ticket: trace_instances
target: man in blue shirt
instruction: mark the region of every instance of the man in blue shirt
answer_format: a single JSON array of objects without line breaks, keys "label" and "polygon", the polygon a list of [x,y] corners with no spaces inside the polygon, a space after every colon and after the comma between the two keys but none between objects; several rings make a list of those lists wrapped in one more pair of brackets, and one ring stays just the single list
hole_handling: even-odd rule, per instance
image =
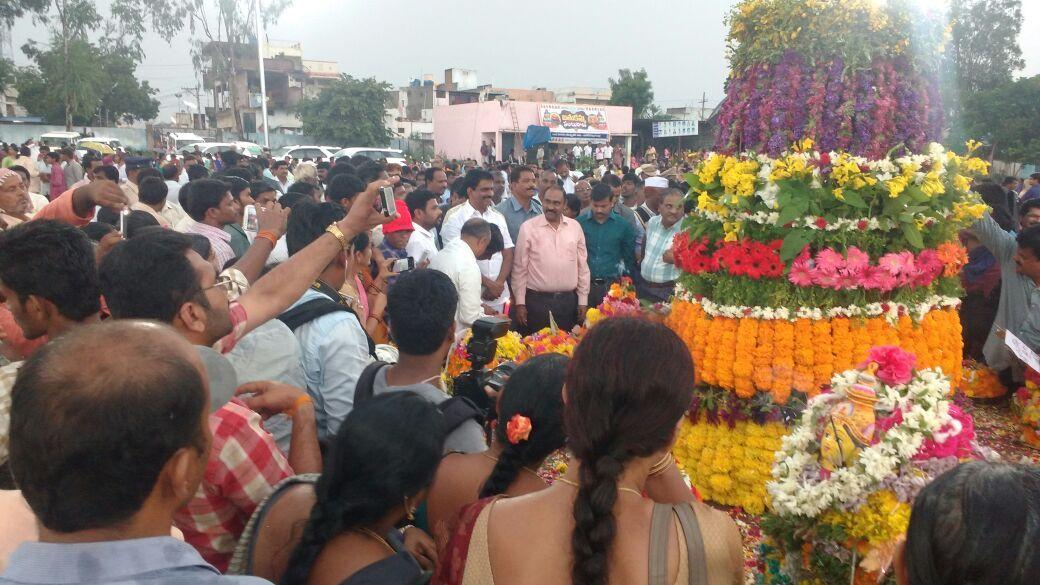
[{"label": "man in blue shirt", "polygon": [[[11,426],[11,470],[39,524],[39,542],[25,542],[14,552],[0,580],[0,584],[89,583],[129,584],[226,583],[264,584],[268,582],[254,577],[223,577],[189,545],[170,536],[173,514],[193,497],[207,466],[210,437],[207,421],[209,399],[202,362],[189,342],[166,326],[151,322],[120,320],[77,328],[40,349],[22,367],[12,393]],[[148,365],[134,368],[127,364]]]},{"label": "man in blue shirt", "polygon": [[611,284],[625,274],[631,275],[635,273],[636,267],[635,246],[636,234],[631,224],[612,211],[614,204],[611,186],[601,182],[592,189],[590,214],[579,216],[578,220],[585,235],[591,281],[588,302],[588,307],[596,307],[601,303]]}]

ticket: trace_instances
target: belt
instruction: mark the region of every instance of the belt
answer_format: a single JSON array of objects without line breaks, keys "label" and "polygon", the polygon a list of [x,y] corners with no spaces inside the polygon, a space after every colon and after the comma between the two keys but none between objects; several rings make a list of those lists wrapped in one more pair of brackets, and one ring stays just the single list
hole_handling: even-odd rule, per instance
[{"label": "belt", "polygon": [[675,281],[673,281],[662,283],[656,283],[648,281],[644,281],[644,286],[651,288],[673,288],[675,285]]},{"label": "belt", "polygon": [[590,281],[591,284],[601,285],[604,284],[613,283],[617,277],[609,277],[605,278],[591,278]]},{"label": "belt", "polygon": [[572,290],[571,291],[553,292],[545,292],[532,290],[528,289],[526,292],[527,297],[533,296],[557,298],[563,298],[572,296],[576,294],[576,292]]}]

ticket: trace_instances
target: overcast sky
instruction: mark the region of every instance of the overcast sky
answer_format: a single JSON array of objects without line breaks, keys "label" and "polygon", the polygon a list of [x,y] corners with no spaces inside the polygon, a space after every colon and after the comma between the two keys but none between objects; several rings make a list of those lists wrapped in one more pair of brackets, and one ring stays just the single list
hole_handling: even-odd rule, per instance
[{"label": "overcast sky", "polygon": [[[710,107],[720,100],[727,71],[724,17],[735,0],[544,0],[394,0],[297,0],[266,32],[271,40],[301,40],[305,59],[337,60],[343,73],[363,77],[373,76],[397,86],[428,72],[440,83],[446,68],[476,69],[479,82],[514,88],[606,87],[619,68],[646,69],[653,84],[657,104],[663,108],[696,105],[705,93]],[[160,90],[160,120],[167,121],[171,113],[184,107],[174,93],[196,84],[186,33],[169,44],[154,37],[145,41],[147,57],[138,70],[141,77]],[[1040,29],[1040,0],[1024,0],[1021,46],[1027,63],[1022,75],[1040,74],[1040,35],[1025,33]],[[16,62],[26,62],[18,47],[29,38],[46,38],[23,18],[13,31]],[[921,0],[933,4],[944,0]]]}]

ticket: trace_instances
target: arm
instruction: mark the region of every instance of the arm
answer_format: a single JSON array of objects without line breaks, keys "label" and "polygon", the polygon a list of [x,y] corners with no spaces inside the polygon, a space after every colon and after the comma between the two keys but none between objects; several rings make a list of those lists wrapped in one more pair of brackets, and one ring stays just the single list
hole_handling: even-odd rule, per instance
[{"label": "arm", "polygon": [[[326,233],[258,280],[239,300],[249,316],[249,320],[240,336],[281,313],[301,296],[324,269],[345,247],[332,233]],[[372,206],[381,186],[393,184],[386,181],[376,181],[369,184],[366,191],[358,195],[348,215],[336,224],[344,235],[345,242],[349,243],[357,234],[389,221],[390,217],[385,217]]]},{"label": "arm", "polygon": [[292,411],[292,427],[288,460],[295,473],[320,473],[322,469],[322,457],[317,435],[317,427],[313,402],[308,401]]},{"label": "arm", "polygon": [[517,243],[513,256],[512,287],[516,306],[525,306],[526,302],[526,292],[528,275],[529,253],[528,254],[529,239],[528,232],[522,224],[518,234]]},{"label": "arm", "polygon": [[[584,233],[579,227],[578,234],[577,248],[578,278],[577,293],[579,309],[582,307],[587,307],[591,280],[590,271],[588,264],[588,253]],[[584,315],[579,315],[580,319]]]},{"label": "arm", "polygon": [[510,247],[502,251],[503,258],[502,261],[502,265],[498,277],[495,279],[497,283],[504,284],[509,277],[513,268],[514,258],[514,248]]},{"label": "arm", "polygon": [[986,247],[999,259],[1003,261],[1011,258],[1017,247],[1015,235],[1002,229],[992,217],[988,211],[986,214],[972,225],[971,229],[977,236],[982,244]]},{"label": "arm", "polygon": [[98,181],[76,189],[66,191],[39,211],[33,219],[49,219],[61,221],[77,226],[81,226],[89,223],[94,214],[95,209],[98,205],[119,211],[128,206],[129,202],[122,190],[116,185],[108,181]]},{"label": "arm", "polygon": [[264,238],[256,237],[251,245],[234,266],[244,274],[249,282],[255,282],[260,276],[262,272],[270,254],[273,250],[277,240],[285,233],[286,225],[290,209],[283,209],[276,201],[270,209],[258,208],[257,217],[259,232],[269,232],[275,237],[275,243]]},{"label": "arm", "polygon": [[306,391],[290,385],[271,381],[258,381],[241,385],[235,391],[235,395],[248,407],[266,420],[275,415],[283,413],[290,417],[292,426],[291,440],[288,461],[295,473],[320,473],[322,469],[322,459],[318,442],[314,408],[313,403]]},{"label": "arm", "polygon": [[446,216],[440,228],[440,235],[443,245],[446,246],[452,241],[458,239],[461,235],[461,229],[464,222],[458,221],[460,212],[456,209],[449,209],[445,212]]},{"label": "arm", "polygon": [[481,282],[480,273],[474,264],[471,271],[464,268],[459,272],[457,287],[459,296],[458,313],[458,320],[465,326],[471,326],[474,321],[484,316],[484,311],[481,304]]},{"label": "arm", "polygon": [[[288,461],[280,451],[272,436],[262,428],[260,415],[235,402],[231,402],[211,416],[211,426],[214,430],[214,441],[219,440],[222,433],[229,433],[222,442],[218,457],[220,466],[209,465],[206,474],[210,476],[210,468],[217,467],[212,477],[212,483],[220,487],[221,491],[233,505],[241,518],[248,519],[262,500],[272,492],[275,485],[294,473]],[[220,421],[213,422],[214,417],[222,417]]]}]

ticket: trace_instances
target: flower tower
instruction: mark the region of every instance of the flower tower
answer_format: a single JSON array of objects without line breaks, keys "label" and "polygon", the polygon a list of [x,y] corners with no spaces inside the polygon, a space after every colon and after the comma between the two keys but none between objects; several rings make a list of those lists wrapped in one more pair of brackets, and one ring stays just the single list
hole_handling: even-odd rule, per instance
[{"label": "flower tower", "polygon": [[695,400],[675,453],[693,482],[707,499],[760,513],[767,508],[766,482],[781,440],[809,397],[815,396],[834,374],[855,367],[875,345],[897,345],[915,354],[921,368],[939,368],[956,386],[961,374],[958,271],[967,259],[956,232],[987,209],[970,190],[971,177],[987,172],[987,163],[971,156],[974,142],[962,156],[935,143],[943,123],[937,89],[937,57],[943,38],[942,21],[915,14],[895,0],[745,0],[729,16],[731,74],[719,120],[716,151],[693,160],[689,198],[696,203],[673,247],[682,271],[668,323],[688,344],[696,366]]}]

